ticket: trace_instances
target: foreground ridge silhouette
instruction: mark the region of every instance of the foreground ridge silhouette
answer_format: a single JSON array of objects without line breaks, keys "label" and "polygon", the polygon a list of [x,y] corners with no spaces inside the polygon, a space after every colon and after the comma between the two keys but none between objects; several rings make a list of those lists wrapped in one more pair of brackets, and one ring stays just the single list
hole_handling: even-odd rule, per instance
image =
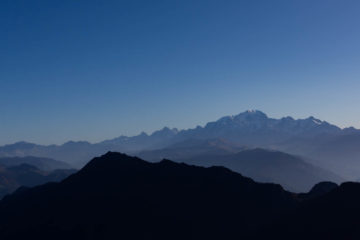
[{"label": "foreground ridge silhouette", "polygon": [[329,239],[341,239],[341,234],[348,239],[360,236],[356,230],[357,222],[355,216],[360,212],[357,204],[360,199],[360,185],[353,183],[343,184],[339,187],[321,187],[321,194],[310,196],[293,194],[284,190],[279,184],[261,184],[223,167],[197,167],[165,160],[157,163],[151,163],[120,153],[109,152],[89,162],[84,168],[59,183],[51,183],[28,189],[24,189],[4,198],[0,203],[0,239],[7,239],[217,239],[264,239],[264,235],[269,239],[294,239],[301,236],[310,239],[317,239],[325,233]]}]

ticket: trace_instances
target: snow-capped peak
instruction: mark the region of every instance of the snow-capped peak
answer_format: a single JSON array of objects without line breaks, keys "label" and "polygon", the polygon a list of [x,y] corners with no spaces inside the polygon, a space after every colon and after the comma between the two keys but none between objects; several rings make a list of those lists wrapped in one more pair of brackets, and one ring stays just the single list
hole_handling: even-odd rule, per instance
[{"label": "snow-capped peak", "polygon": [[316,119],[312,119],[313,122],[318,125],[321,125],[322,123],[320,120]]}]

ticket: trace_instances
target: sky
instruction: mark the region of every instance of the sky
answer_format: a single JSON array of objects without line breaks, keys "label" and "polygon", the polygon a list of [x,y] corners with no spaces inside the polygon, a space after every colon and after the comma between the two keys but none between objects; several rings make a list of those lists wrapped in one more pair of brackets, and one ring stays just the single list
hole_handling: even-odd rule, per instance
[{"label": "sky", "polygon": [[275,118],[290,116],[297,118],[316,117],[342,127],[352,126],[360,128],[360,32],[360,0],[272,0],[215,1],[211,0],[95,1],[89,0],[35,1],[2,0],[0,7],[0,145],[23,141],[45,144],[60,144],[70,140],[83,140],[95,142],[123,135],[135,135],[143,131],[150,133],[165,126],[183,129],[196,127],[224,116],[237,114],[248,109],[258,109]]}]

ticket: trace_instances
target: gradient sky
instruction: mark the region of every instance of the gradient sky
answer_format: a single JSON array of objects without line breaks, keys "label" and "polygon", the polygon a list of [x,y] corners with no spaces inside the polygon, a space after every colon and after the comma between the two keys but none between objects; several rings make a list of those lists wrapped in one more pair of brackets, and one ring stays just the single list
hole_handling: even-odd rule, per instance
[{"label": "gradient sky", "polygon": [[0,144],[11,143],[22,140],[43,144],[62,143],[68,140],[86,140],[94,142],[123,135],[135,135],[143,130],[149,133],[165,126],[183,128],[191,128],[217,119],[222,116],[236,114],[249,109],[260,109],[272,117],[292,116],[296,118],[304,118],[311,115],[343,127],[350,126],[360,127],[360,9],[360,0],[338,0],[228,1],[196,0],[162,1],[73,1],[31,1],[1,0],[0,8]]}]

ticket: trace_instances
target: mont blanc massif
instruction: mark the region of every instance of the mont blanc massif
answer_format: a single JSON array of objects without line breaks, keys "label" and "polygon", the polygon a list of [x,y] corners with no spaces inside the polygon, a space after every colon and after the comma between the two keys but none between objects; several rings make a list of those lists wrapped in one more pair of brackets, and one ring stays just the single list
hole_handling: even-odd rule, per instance
[{"label": "mont blanc massif", "polygon": [[144,132],[134,137],[122,136],[96,143],[70,141],[62,145],[40,145],[24,142],[0,146],[0,235],[1,239],[95,239],[360,239],[360,223],[358,219],[360,212],[360,161],[360,130],[351,127],[342,129],[325,121],[310,117],[303,119],[284,117],[280,119],[269,118],[265,113],[255,110],[250,110],[234,116],[226,116],[205,125],[185,130],[165,127],[149,135]]}]

